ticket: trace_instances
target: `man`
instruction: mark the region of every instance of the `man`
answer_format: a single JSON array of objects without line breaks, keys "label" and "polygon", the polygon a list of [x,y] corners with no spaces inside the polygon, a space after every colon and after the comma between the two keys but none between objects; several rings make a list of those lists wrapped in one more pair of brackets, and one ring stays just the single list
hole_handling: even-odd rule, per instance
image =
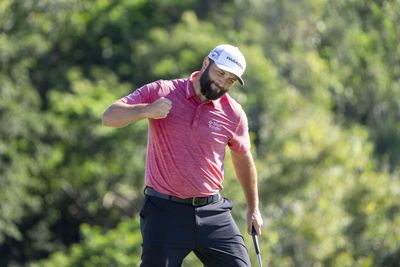
[{"label": "man", "polygon": [[250,151],[247,118],[240,105],[227,94],[234,82],[238,81],[243,85],[242,75],[246,66],[245,58],[237,47],[224,44],[216,47],[204,58],[201,70],[193,73],[188,79],[161,80],[147,84],[125,97],[113,103],[103,114],[103,124],[110,127],[124,127],[142,119],[149,119],[145,182],[145,201],[140,213],[142,237],[142,266],[180,266],[185,256],[193,251],[205,266],[250,266],[249,256],[242,237],[230,213],[232,206],[231,201],[221,196],[224,169],[225,147],[229,146],[235,170],[246,197],[248,207],[247,218],[248,222],[247,229],[250,234],[253,226],[260,235],[263,221],[258,208],[258,194],[256,168]]}]

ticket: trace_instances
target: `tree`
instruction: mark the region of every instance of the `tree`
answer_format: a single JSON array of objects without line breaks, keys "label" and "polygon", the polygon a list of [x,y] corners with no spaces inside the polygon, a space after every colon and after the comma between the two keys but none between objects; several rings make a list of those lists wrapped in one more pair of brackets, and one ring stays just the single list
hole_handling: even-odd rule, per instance
[{"label": "tree", "polygon": [[[114,130],[101,126],[101,114],[111,102],[149,81],[187,76],[200,65],[203,58],[216,44],[229,42],[241,47],[248,61],[244,87],[233,88],[230,94],[240,102],[248,114],[253,145],[252,149],[259,169],[261,201],[267,224],[261,237],[263,258],[269,260],[270,266],[398,266],[399,204],[398,167],[400,139],[398,121],[399,93],[398,42],[399,1],[259,1],[206,1],[102,0],[89,2],[75,1],[20,1],[2,0],[0,9],[0,200],[0,265],[20,265],[50,256],[43,264],[114,264],[121,267],[138,261],[138,245],[139,231],[135,217],[141,206],[147,125],[145,121],[124,129]],[[245,233],[245,201],[228,158],[224,169],[226,177],[224,194],[236,202],[233,214]],[[130,257],[117,262],[114,253],[118,248]],[[191,255],[184,263],[190,267],[200,263]],[[246,243],[251,246],[250,236],[245,235]]]}]

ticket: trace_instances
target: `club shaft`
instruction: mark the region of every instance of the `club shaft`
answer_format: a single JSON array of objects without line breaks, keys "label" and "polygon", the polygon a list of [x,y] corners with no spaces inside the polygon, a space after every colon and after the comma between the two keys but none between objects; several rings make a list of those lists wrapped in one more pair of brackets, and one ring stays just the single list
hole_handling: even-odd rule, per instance
[{"label": "club shaft", "polygon": [[259,267],[262,267],[262,263],[260,254],[257,254]]},{"label": "club shaft", "polygon": [[253,226],[252,231],[252,236],[255,249],[258,259],[258,261],[259,267],[262,267],[262,263],[261,258],[259,246],[257,235],[257,233],[254,228]]}]

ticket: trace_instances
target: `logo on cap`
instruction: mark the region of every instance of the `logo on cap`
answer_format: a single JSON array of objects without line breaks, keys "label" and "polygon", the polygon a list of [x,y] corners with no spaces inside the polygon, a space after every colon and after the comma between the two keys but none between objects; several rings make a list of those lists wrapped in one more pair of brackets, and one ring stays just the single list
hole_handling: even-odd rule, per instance
[{"label": "logo on cap", "polygon": [[243,68],[243,66],[236,60],[228,56],[227,59],[231,61],[235,64],[238,65],[242,70]]},{"label": "logo on cap", "polygon": [[223,49],[221,48],[217,48],[215,49],[211,52],[210,56],[212,59],[217,60],[220,56],[223,51]]}]

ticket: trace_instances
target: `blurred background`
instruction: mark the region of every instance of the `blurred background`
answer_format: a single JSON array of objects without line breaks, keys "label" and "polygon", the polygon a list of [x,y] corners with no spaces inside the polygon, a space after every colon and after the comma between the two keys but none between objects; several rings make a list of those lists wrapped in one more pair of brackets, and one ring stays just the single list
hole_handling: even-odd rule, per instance
[{"label": "blurred background", "polygon": [[[64,267],[71,266],[139,266],[141,242],[137,211],[141,208],[147,128],[146,120],[122,129],[109,129],[101,125],[102,112],[116,99],[126,95],[145,83],[160,79],[181,78],[200,68],[204,56],[219,43],[230,43],[240,47],[247,59],[245,86],[233,88],[231,95],[241,103],[248,114],[253,146],[259,177],[260,205],[265,221],[263,232],[259,239],[264,266],[307,267],[337,266],[341,267],[400,266],[400,15],[400,0],[223,0],[219,1],[171,0],[0,0],[0,266]],[[235,202],[233,214],[246,240],[253,264],[257,267],[257,259],[250,236],[245,233],[246,204],[228,154],[224,194]],[[202,266],[191,253],[185,260],[184,266]]]}]

